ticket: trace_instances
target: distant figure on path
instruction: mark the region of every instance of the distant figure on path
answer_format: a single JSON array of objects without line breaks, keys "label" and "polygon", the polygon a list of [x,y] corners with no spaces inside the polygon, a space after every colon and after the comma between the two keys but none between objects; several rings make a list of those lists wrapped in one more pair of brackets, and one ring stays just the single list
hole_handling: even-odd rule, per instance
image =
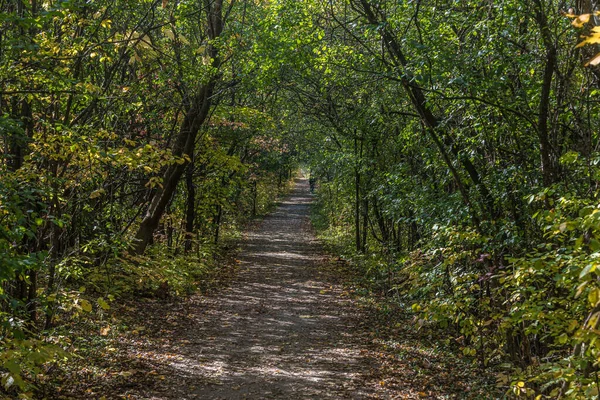
[{"label": "distant figure on path", "polygon": [[310,173],[309,180],[310,192],[313,193],[315,188],[316,178],[311,174]]}]

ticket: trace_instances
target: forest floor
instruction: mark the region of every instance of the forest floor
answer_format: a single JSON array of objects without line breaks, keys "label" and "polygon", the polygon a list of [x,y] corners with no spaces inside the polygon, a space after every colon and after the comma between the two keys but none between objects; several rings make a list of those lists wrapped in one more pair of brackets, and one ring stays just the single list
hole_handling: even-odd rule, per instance
[{"label": "forest floor", "polygon": [[346,284],[343,270],[326,256],[315,238],[309,219],[310,196],[307,180],[300,179],[291,193],[275,211],[249,231],[233,264],[238,266],[227,285],[211,293],[194,295],[187,299],[149,300],[125,307],[131,316],[126,330],[109,335],[102,353],[79,361],[82,368],[72,373],[49,398],[140,399],[332,399],[346,398],[417,399],[472,399],[495,398],[486,388],[486,377],[474,365],[440,351],[433,338],[417,332],[412,321],[401,312],[381,311],[377,304],[361,301]]}]

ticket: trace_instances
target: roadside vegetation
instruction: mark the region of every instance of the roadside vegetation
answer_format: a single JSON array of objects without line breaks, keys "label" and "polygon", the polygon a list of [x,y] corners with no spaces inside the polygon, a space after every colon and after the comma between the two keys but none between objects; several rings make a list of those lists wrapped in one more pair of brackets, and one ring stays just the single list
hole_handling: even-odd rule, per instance
[{"label": "roadside vegetation", "polygon": [[210,285],[227,268],[219,260],[222,245],[241,233],[246,222],[264,213],[301,164],[316,181],[317,228],[342,259],[351,263],[368,287],[413,316],[419,325],[446,335],[473,364],[497,375],[496,387],[509,397],[538,399],[599,398],[600,256],[599,31],[594,2],[581,0],[570,6],[556,0],[456,1],[335,0],[331,1],[262,1],[10,0],[0,3],[0,394],[32,399],[49,375],[68,367],[81,341],[81,326],[103,333],[105,318],[128,299],[179,296]]}]

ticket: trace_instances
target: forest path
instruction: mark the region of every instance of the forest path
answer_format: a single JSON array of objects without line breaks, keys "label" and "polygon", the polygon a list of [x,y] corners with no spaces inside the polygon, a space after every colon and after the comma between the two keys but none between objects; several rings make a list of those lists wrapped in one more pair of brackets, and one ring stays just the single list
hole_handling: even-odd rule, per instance
[{"label": "forest path", "polygon": [[323,255],[312,232],[308,213],[311,197],[306,179],[298,179],[293,192],[245,239],[240,256],[240,269],[233,283],[227,288],[210,296],[197,296],[195,307],[191,308],[193,322],[185,328],[185,333],[166,345],[173,354],[168,365],[160,368],[163,381],[141,397],[155,399],[261,399],[390,398],[377,383],[367,384],[370,374],[377,369],[375,360],[370,357],[364,341],[355,335],[358,311],[347,296],[342,296],[342,288],[329,283],[320,270]]}]

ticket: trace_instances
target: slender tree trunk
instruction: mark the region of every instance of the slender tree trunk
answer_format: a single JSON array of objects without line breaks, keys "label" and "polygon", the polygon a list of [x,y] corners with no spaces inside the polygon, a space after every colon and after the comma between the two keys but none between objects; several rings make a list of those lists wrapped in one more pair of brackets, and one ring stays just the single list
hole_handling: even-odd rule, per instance
[{"label": "slender tree trunk", "polygon": [[[136,235],[134,247],[135,253],[142,254],[150,242],[162,216],[175,191],[188,163],[171,165],[166,170],[163,176],[162,187],[158,188],[153,197]],[[207,117],[211,106],[214,87],[218,79],[218,75],[213,75],[210,79],[191,100],[173,147],[173,155],[180,157],[186,155],[191,159],[193,155],[197,133]],[[208,15],[208,33],[209,39],[214,40],[220,36],[223,28],[222,11],[223,0],[206,0],[205,5]],[[217,70],[220,65],[217,48],[210,46],[209,53],[213,60],[212,67]]]},{"label": "slender tree trunk", "polygon": [[29,284],[27,296],[27,308],[29,319],[29,325],[34,329],[37,321],[37,303],[38,273],[34,270],[29,270],[28,274],[29,276]]},{"label": "slender tree trunk", "polygon": [[184,247],[186,254],[192,250],[192,241],[195,230],[194,221],[195,223],[195,188],[193,178],[194,165],[192,160],[188,167],[186,171],[186,184],[187,192],[186,215],[185,242]]},{"label": "slender tree trunk", "polygon": [[[424,126],[425,130],[433,140],[456,183],[465,203],[469,209],[472,221],[479,231],[480,219],[470,199],[468,189],[450,158],[446,149],[453,141],[440,126],[439,121],[427,105],[427,101],[423,90],[412,82],[409,75],[405,73],[408,62],[398,42],[385,25],[379,32],[395,66],[403,70],[401,82],[407,93]],[[458,158],[460,162],[476,185],[482,192],[483,197],[487,198],[489,192],[480,180],[474,165],[467,158]],[[362,9],[365,17],[370,24],[380,25],[381,21],[377,14],[379,11],[374,4],[366,0],[358,0],[359,5]],[[460,153],[456,147],[450,146],[450,150],[456,156]]]},{"label": "slender tree trunk", "polygon": [[368,230],[369,214],[369,202],[367,198],[365,197],[362,203],[363,203],[362,211],[363,217],[362,239],[361,248],[361,253],[365,253],[367,249]]},{"label": "slender tree trunk", "polygon": [[257,214],[257,199],[258,201],[257,195],[258,197],[257,188],[257,182],[255,179],[252,184],[252,217],[255,217]]},{"label": "slender tree trunk", "polygon": [[223,210],[221,205],[220,204],[216,206],[216,212],[213,220],[215,228],[214,229],[214,244],[218,244],[220,236],[220,229],[222,217],[222,214]]},{"label": "slender tree trunk", "polygon": [[541,166],[543,178],[543,182],[545,186],[551,185],[555,179],[555,170],[551,156],[551,146],[549,138],[549,130],[548,123],[550,111],[550,100],[553,77],[556,65],[557,50],[554,42],[552,38],[545,11],[541,0],[534,0],[536,20],[539,26],[544,45],[546,49],[545,64],[541,92],[538,114],[537,132],[540,143]]},{"label": "slender tree trunk", "polygon": [[[360,214],[360,202],[360,173],[358,165],[358,159],[354,161],[356,164],[354,168],[355,176],[355,234],[356,248],[357,252],[361,252],[361,237]],[[358,158],[358,141],[355,131],[354,145],[354,149],[355,157]]]},{"label": "slender tree trunk", "polygon": [[[139,254],[143,253],[146,248],[151,241],[154,233],[166,208],[175,192],[177,185],[187,166],[187,162],[183,164],[175,164],[168,167],[163,176],[163,186],[158,188],[153,197],[150,205],[144,217],[136,235],[135,252]],[[212,82],[203,87],[200,95],[192,102],[194,103],[187,113],[182,124],[173,152],[175,156],[181,156],[186,155],[191,158],[193,153],[196,136],[209,111],[211,102],[211,98],[215,81]]]},{"label": "slender tree trunk", "polygon": [[[366,252],[366,248],[368,236],[369,208],[369,202],[367,196],[366,190],[367,182],[366,184],[366,177],[363,181],[360,189],[362,201],[362,212],[363,224],[362,233],[361,252],[364,253]],[[363,156],[364,144],[364,139],[361,138],[359,156],[362,163]]]},{"label": "slender tree trunk", "polygon": [[382,241],[389,245],[390,239],[390,231],[382,214],[380,209],[379,204],[377,197],[374,197],[372,202],[373,210],[379,229],[381,233]]}]

